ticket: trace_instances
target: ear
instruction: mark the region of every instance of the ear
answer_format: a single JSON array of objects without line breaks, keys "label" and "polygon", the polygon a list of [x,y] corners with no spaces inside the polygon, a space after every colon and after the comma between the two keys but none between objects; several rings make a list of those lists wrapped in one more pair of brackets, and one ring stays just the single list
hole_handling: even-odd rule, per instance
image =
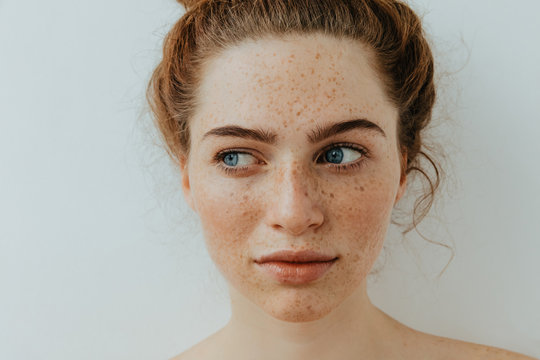
[{"label": "ear", "polygon": [[406,151],[402,151],[401,162],[401,167],[400,165],[401,173],[400,182],[395,200],[394,205],[396,205],[402,197],[405,192],[407,185],[407,176],[406,172],[407,164],[407,153]]},{"label": "ear", "polygon": [[180,168],[181,172],[181,181],[182,189],[184,196],[186,202],[194,212],[197,212],[193,200],[190,185],[188,167],[188,162],[185,156],[181,155],[179,159]]}]

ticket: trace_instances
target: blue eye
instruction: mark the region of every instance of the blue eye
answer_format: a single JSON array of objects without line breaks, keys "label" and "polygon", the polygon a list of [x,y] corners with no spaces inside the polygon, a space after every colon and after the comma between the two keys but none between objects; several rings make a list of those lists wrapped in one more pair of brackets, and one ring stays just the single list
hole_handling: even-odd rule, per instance
[{"label": "blue eye", "polygon": [[238,153],[229,153],[224,156],[223,161],[229,166],[236,166],[238,162]]},{"label": "blue eye", "polygon": [[342,151],[338,148],[333,148],[325,153],[325,157],[326,161],[331,162],[340,163],[342,160],[344,156],[343,151]]},{"label": "blue eye", "polygon": [[219,153],[215,155],[214,160],[218,167],[224,171],[228,174],[234,174],[244,172],[249,169],[249,165],[256,164],[257,160],[254,156],[247,152],[234,150],[228,150]]},{"label": "blue eye", "polygon": [[[339,173],[340,172],[351,170],[358,168],[364,164],[368,154],[367,150],[354,144],[346,143],[337,143],[323,149],[319,154],[325,155],[317,157],[317,163],[327,163],[326,167],[331,170]],[[257,161],[256,157],[248,152],[230,149],[218,153],[214,157],[214,161],[220,169],[230,175],[237,174],[245,174],[249,169],[249,165],[255,165]]]},{"label": "blue eye", "polygon": [[360,148],[350,146],[348,145],[338,144],[324,150],[324,160],[331,164],[351,163],[358,159],[362,158],[366,155],[366,151]]}]

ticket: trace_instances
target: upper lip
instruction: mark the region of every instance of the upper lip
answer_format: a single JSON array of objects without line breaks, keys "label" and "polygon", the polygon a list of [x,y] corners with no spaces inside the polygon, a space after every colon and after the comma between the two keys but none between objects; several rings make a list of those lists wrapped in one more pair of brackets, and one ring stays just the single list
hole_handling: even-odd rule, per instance
[{"label": "upper lip", "polygon": [[336,259],[338,257],[325,254],[310,250],[297,251],[287,250],[281,250],[283,251],[278,251],[262,256],[255,260],[255,262],[260,263],[275,261],[298,262],[307,262],[324,261],[328,261]]}]

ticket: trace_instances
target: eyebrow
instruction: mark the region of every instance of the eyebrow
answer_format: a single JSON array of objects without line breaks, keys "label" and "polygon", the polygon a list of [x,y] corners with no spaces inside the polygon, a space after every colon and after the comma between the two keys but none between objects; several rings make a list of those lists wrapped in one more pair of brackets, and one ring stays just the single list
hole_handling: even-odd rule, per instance
[{"label": "eyebrow", "polygon": [[[355,119],[321,126],[319,124],[307,137],[308,141],[313,144],[320,142],[332,136],[350,131],[354,129],[364,129],[371,130],[385,137],[385,132],[376,124],[366,119]],[[277,141],[277,134],[273,132],[258,128],[254,129],[245,128],[234,125],[230,125],[212,129],[204,134],[203,140],[209,136],[226,137],[236,137],[250,139],[268,144],[275,145]]]}]

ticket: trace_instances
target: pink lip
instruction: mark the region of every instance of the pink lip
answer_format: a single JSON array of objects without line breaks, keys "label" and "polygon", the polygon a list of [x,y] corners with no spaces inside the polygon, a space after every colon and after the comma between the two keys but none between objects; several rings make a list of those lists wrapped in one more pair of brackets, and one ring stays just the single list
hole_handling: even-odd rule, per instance
[{"label": "pink lip", "polygon": [[332,266],[337,261],[337,257],[326,255],[312,251],[302,251],[298,252],[290,251],[280,251],[262,257],[256,261],[257,265],[267,274],[276,280],[282,283],[295,285],[308,283],[316,280],[322,277]]},{"label": "pink lip", "polygon": [[314,251],[310,250],[297,251],[287,250],[282,250],[266,255],[261,256],[260,258],[255,261],[258,263],[262,263],[274,261],[295,262],[304,262],[327,261],[334,260],[337,256],[328,255]]}]

